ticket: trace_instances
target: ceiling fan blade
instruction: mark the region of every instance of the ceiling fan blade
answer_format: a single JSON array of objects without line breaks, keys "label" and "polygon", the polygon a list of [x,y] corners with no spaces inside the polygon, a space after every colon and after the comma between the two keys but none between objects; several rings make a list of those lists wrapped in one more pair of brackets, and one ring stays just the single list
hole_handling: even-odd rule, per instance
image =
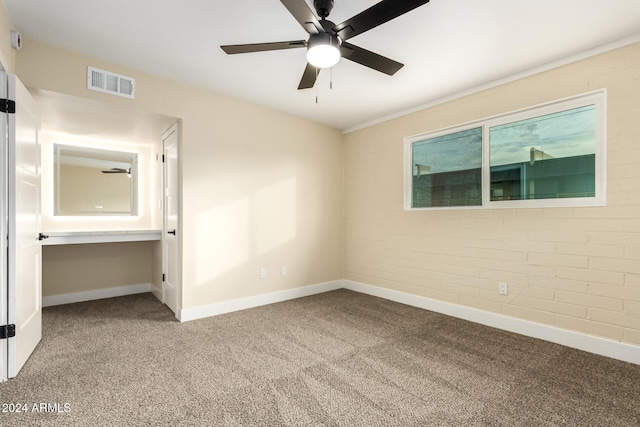
[{"label": "ceiling fan blade", "polygon": [[347,42],[343,42],[340,49],[342,57],[365,66],[389,75],[394,74],[405,65],[398,62],[378,54],[359,47]]},{"label": "ceiling fan blade", "polygon": [[236,45],[225,45],[220,47],[228,54],[235,54],[256,52],[297,48],[306,47],[306,40],[298,40],[296,41],[275,42],[267,43],[244,44]]},{"label": "ceiling fan blade", "polygon": [[282,4],[286,7],[291,14],[309,34],[315,34],[319,32],[324,32],[317,17],[315,15],[304,0],[281,0]]},{"label": "ceiling fan blade", "polygon": [[304,70],[302,78],[298,87],[298,90],[303,89],[307,89],[312,88],[315,84],[319,70],[314,66],[308,63],[307,64],[305,70]]},{"label": "ceiling fan blade", "polygon": [[334,31],[339,35],[342,40],[346,40],[369,30],[400,16],[412,10],[429,2],[429,0],[383,0],[362,12],[334,27]]},{"label": "ceiling fan blade", "polygon": [[116,168],[112,168],[108,170],[103,170],[100,172],[105,173],[130,173],[130,169]]}]

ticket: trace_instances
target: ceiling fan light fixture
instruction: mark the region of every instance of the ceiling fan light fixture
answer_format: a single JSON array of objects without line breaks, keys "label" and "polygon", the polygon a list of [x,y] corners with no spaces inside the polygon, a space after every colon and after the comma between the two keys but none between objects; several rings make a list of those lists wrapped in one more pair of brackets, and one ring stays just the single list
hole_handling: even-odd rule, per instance
[{"label": "ceiling fan light fixture", "polygon": [[337,35],[328,33],[318,33],[316,34],[312,34],[307,43],[307,61],[312,65],[319,68],[330,68],[339,62],[341,56],[340,51],[341,40]]}]

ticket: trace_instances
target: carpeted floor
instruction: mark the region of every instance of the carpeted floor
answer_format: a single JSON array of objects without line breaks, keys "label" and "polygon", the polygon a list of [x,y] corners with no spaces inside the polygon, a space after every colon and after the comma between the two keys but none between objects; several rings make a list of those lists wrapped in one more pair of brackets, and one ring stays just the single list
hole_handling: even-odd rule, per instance
[{"label": "carpeted floor", "polygon": [[48,308],[44,308],[43,340],[18,377],[0,385],[0,402],[4,411],[17,408],[11,404],[27,405],[27,412],[0,413],[0,426],[44,425],[85,426],[550,426],[640,426],[640,366],[617,361],[346,290],[338,291],[181,324],[173,319],[173,314],[150,294],[145,294]]}]

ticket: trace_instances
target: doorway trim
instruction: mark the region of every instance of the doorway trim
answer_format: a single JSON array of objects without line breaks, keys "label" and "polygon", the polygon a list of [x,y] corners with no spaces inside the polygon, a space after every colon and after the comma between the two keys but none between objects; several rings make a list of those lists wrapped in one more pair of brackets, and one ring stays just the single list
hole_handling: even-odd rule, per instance
[{"label": "doorway trim", "polygon": [[[8,324],[8,272],[7,267],[8,243],[8,162],[7,125],[7,114],[0,114],[0,157],[0,199],[2,203],[0,205],[0,236],[3,240],[0,249],[0,324],[4,325]],[[8,380],[8,340],[0,340],[0,383]],[[0,57],[0,98],[7,98],[7,74],[3,59]]]}]

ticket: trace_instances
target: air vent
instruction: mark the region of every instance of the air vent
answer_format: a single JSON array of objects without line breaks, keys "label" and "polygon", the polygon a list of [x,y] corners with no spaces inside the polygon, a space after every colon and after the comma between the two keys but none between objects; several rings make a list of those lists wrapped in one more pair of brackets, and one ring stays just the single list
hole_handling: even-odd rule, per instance
[{"label": "air vent", "polygon": [[92,67],[88,67],[87,82],[88,89],[89,89],[134,99],[135,95],[135,81],[133,78],[106,71]]}]

